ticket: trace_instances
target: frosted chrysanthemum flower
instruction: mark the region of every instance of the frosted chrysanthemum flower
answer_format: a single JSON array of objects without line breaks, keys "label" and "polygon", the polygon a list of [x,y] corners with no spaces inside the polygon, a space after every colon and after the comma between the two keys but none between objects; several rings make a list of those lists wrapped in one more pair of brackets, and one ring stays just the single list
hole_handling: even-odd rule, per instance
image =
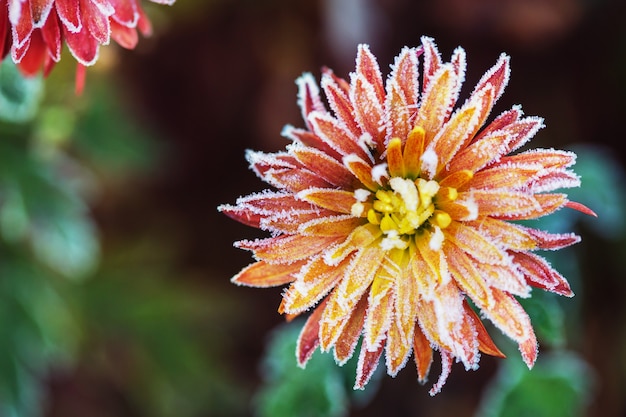
[{"label": "frosted chrysanthemum flower", "polygon": [[[147,36],[151,31],[151,25],[140,5],[140,0],[0,0],[0,23],[5,27],[0,27],[0,34],[3,38],[0,46],[3,56],[10,52],[13,60],[25,75],[34,75],[42,69],[46,75],[60,59],[63,43],[67,44],[69,50],[79,64],[78,90],[82,87],[80,78],[84,75],[84,66],[93,65],[97,60],[100,45],[108,45],[111,38],[124,48],[133,49],[138,41],[137,29]],[[156,3],[173,4],[176,0],[150,0]]]},{"label": "frosted chrysanthemum flower", "polygon": [[[395,376],[413,352],[420,381],[426,380],[435,350],[441,355],[442,373],[430,392],[434,396],[444,384],[454,360],[462,362],[466,369],[477,369],[481,353],[503,356],[488,334],[475,309],[518,344],[523,359],[530,368],[537,357],[537,341],[529,318],[515,297],[530,297],[531,286],[572,297],[568,282],[534,251],[559,249],[580,241],[575,234],[553,234],[509,222],[541,217],[566,206],[593,215],[588,208],[568,200],[565,194],[552,192],[560,188],[579,186],[579,178],[569,169],[577,157],[571,152],[549,149],[537,149],[510,155],[544,126],[540,117],[525,117],[517,106],[485,124],[491,110],[509,79],[509,57],[503,54],[481,79],[467,101],[454,111],[465,73],[465,51],[457,47],[449,63],[443,63],[432,38],[423,38],[421,48],[403,48],[384,83],[376,60],[366,45],[359,45],[355,71],[347,82],[325,69],[320,83],[331,110],[323,105],[319,88],[309,73],[297,80],[306,130],[287,126],[282,134],[293,141],[282,153],[247,152],[248,161],[259,177],[277,189],[240,198],[234,206],[224,204],[219,210],[240,222],[269,231],[272,238],[238,241],[235,246],[252,251],[257,261],[232,278],[236,284],[260,287],[287,285],[279,310],[291,317],[312,309],[299,337],[296,357],[303,367],[318,345],[322,351],[332,350],[339,365],[350,359],[362,335],[355,388],[364,388],[384,352],[388,375]],[[422,53],[424,62],[420,82],[418,61]]]}]

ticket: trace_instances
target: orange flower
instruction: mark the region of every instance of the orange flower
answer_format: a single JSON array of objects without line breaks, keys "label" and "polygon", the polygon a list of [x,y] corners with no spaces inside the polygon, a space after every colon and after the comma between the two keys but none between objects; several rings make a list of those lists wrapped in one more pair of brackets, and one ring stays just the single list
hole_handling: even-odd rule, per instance
[{"label": "orange flower", "polygon": [[[568,282],[534,251],[559,249],[580,241],[575,234],[553,234],[515,224],[509,221],[539,218],[565,206],[593,215],[592,211],[553,190],[579,186],[579,178],[568,168],[575,163],[575,153],[544,148],[509,155],[525,143],[544,125],[539,117],[525,117],[517,106],[484,125],[495,102],[501,96],[509,77],[509,57],[503,54],[481,79],[467,101],[454,111],[465,73],[465,51],[457,47],[449,63],[443,63],[432,38],[423,38],[420,49],[403,48],[385,84],[376,60],[365,45],[359,46],[355,71],[348,82],[324,69],[321,85],[331,110],[323,105],[318,86],[309,73],[298,79],[299,101],[307,129],[285,127],[283,134],[293,141],[284,152],[269,154],[250,152],[246,155],[257,176],[278,189],[240,198],[235,206],[223,205],[218,209],[240,222],[272,232],[272,238],[237,242],[235,246],[252,251],[257,260],[232,279],[236,284],[261,287],[289,284],[279,310],[290,318],[312,308],[298,341],[297,360],[303,367],[318,345],[324,352],[333,349],[337,362],[342,365],[352,356],[359,339],[363,335],[355,388],[363,388],[375,369],[384,349],[388,375],[395,376],[413,352],[420,381],[426,380],[435,350],[440,352],[443,372],[429,393],[436,394],[444,384],[454,358],[468,369],[477,369],[481,352],[502,357],[473,307],[519,345],[523,360],[531,368],[537,356],[537,341],[529,318],[515,297],[530,297],[531,286],[572,297]],[[418,58],[423,54],[424,63],[420,83]]]},{"label": "orange flower", "polygon": [[[43,68],[46,76],[60,59],[62,46],[64,41],[79,64],[78,90],[82,89],[80,77],[84,76],[84,66],[93,65],[97,60],[100,45],[108,45],[111,38],[124,48],[133,49],[138,41],[137,29],[147,36],[151,31],[151,26],[140,5],[140,0],[0,0],[0,49],[3,57],[10,51],[13,60],[25,75],[34,75]],[[173,4],[175,0],[151,0],[163,4]]]}]

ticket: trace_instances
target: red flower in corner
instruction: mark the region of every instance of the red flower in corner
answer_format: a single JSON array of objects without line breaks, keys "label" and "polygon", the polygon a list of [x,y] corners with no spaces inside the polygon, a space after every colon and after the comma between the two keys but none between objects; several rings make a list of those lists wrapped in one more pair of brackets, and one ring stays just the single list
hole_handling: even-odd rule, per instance
[{"label": "red flower in corner", "polygon": [[[442,374],[430,392],[434,396],[443,386],[455,359],[468,369],[478,368],[480,353],[503,356],[488,334],[475,309],[518,344],[523,359],[530,368],[537,357],[537,341],[529,318],[515,297],[529,297],[533,286],[569,297],[573,294],[566,280],[534,251],[559,249],[580,241],[575,234],[553,234],[515,224],[509,221],[539,218],[566,206],[593,215],[588,208],[568,200],[566,194],[553,192],[559,188],[579,186],[579,178],[569,169],[577,157],[571,152],[540,148],[511,155],[544,125],[539,117],[525,117],[517,106],[486,123],[495,101],[501,96],[509,77],[509,57],[503,54],[479,82],[467,101],[454,111],[463,80],[466,62],[464,49],[456,48],[450,62],[444,64],[432,39],[423,38],[421,48],[401,50],[386,83],[368,46],[359,46],[355,71],[347,82],[325,69],[321,85],[331,110],[324,106],[318,86],[309,73],[297,81],[306,130],[287,126],[283,133],[293,142],[282,152],[270,154],[248,152],[248,160],[259,177],[277,189],[240,198],[235,205],[222,205],[219,210],[240,222],[269,231],[272,238],[238,241],[235,246],[252,251],[257,260],[233,278],[236,284],[263,287],[288,284],[279,310],[290,317],[312,309],[300,335],[296,357],[303,367],[315,349],[332,350],[339,365],[350,359],[362,335],[355,389],[365,387],[384,350],[388,375],[395,376],[413,352],[420,381],[427,377],[435,349],[442,357]],[[423,54],[421,82],[418,75],[419,57]]]},{"label": "red flower in corner", "polygon": [[[113,39],[124,48],[133,49],[138,41],[137,29],[145,36],[151,33],[151,25],[140,5],[139,0],[0,0],[0,25],[5,26],[0,28],[0,46],[3,57],[10,52],[12,59],[25,75],[34,75],[43,68],[45,76],[49,73],[56,63],[60,60],[63,43],[67,44],[69,50],[79,64],[78,91],[82,88],[82,77],[85,66],[93,65],[97,60],[100,45],[106,45]],[[156,3],[173,4],[176,0],[150,0]]]}]

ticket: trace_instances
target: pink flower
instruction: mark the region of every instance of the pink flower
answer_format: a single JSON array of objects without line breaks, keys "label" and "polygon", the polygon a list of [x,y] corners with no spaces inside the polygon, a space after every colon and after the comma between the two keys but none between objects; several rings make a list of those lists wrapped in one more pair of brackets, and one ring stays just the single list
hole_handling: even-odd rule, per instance
[{"label": "pink flower", "polygon": [[[138,41],[137,29],[144,35],[151,34],[151,25],[137,0],[0,0],[0,35],[5,38],[0,40],[0,50],[4,57],[10,50],[11,58],[25,75],[35,75],[42,69],[46,76],[60,59],[63,43],[65,43],[73,56],[79,62],[79,75],[77,79],[77,90],[81,90],[85,66],[93,65],[97,61],[100,46],[109,44],[112,39],[124,48],[133,49]],[[173,4],[176,0],[151,0],[156,3]]]}]

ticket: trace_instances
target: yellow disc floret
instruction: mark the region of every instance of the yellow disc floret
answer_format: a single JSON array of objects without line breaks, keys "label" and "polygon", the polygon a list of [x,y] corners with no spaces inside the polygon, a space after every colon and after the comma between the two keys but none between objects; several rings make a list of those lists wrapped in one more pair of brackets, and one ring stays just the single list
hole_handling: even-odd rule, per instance
[{"label": "yellow disc floret", "polygon": [[[398,248],[403,249],[408,247],[410,237],[416,233],[424,223],[441,228],[445,228],[452,222],[449,214],[436,208],[434,198],[440,190],[440,186],[436,181],[419,178],[415,180],[399,177],[392,177],[388,183],[388,187],[379,189],[372,197],[366,216],[370,224],[378,225],[385,236],[381,244],[386,248]],[[363,209],[363,203],[358,202],[359,208]],[[446,194],[450,193],[450,189],[446,188]]]}]

